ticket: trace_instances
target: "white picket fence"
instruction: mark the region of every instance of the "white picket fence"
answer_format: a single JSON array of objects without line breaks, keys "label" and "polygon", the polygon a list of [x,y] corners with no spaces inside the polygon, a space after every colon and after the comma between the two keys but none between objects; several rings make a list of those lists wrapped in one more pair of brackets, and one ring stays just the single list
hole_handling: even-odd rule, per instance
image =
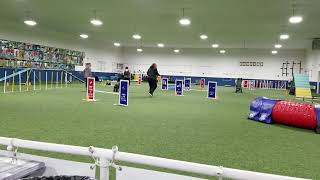
[{"label": "white picket fence", "polygon": [[115,163],[115,161],[119,161],[150,166],[164,168],[172,170],[176,170],[191,173],[216,177],[219,179],[228,178],[228,179],[245,180],[305,180],[307,179],[284,176],[263,173],[227,168],[220,166],[215,166],[182,161],[163,158],[156,157],[123,152],[118,151],[117,148],[110,149],[106,149],[98,148],[92,146],[88,147],[75,146],[41,142],[18,139],[14,138],[0,137],[0,145],[7,146],[7,151],[13,151],[19,148],[23,148],[43,151],[69,154],[87,156],[92,157],[98,159],[97,164],[100,168],[100,180],[109,180],[109,167],[120,168]]}]

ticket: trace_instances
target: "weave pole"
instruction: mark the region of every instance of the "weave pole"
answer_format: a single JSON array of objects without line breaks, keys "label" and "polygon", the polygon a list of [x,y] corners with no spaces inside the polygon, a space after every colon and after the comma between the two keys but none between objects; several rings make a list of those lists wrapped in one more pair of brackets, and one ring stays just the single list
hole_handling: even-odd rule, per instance
[{"label": "weave pole", "polygon": [[47,77],[48,79],[47,74],[47,70],[45,73],[45,81],[46,85],[45,88],[47,91],[48,88]]},{"label": "weave pole", "polygon": [[39,71],[39,75],[38,78],[39,82],[40,90],[42,89],[41,78],[41,71]]},{"label": "weave pole", "polygon": [[35,78],[36,80],[35,75],[35,71],[33,71],[33,88],[34,92],[36,89],[35,85],[36,81]]},{"label": "weave pole", "polygon": [[51,90],[53,88],[53,84],[54,72],[52,70],[51,75]]},{"label": "weave pole", "polygon": [[19,74],[19,92],[23,91],[22,90],[21,83],[21,71]]},{"label": "weave pole", "polygon": [[60,88],[63,88],[63,72],[61,70],[61,75],[60,80],[61,78],[61,83]]},{"label": "weave pole", "polygon": [[27,71],[26,76],[26,81],[27,91],[29,91],[29,71]]},{"label": "weave pole", "polygon": [[58,77],[59,75],[57,71],[56,73],[56,88],[58,88],[58,84],[59,82]]},{"label": "weave pole", "polygon": [[3,90],[5,94],[6,92],[6,86],[7,82],[6,81],[7,71],[5,71],[4,79],[5,77],[4,82],[4,90]]},{"label": "weave pole", "polygon": [[65,86],[67,89],[68,79],[68,75],[66,71],[65,73]]},{"label": "weave pole", "polygon": [[12,89],[11,89],[13,94],[14,90],[15,86],[14,88],[15,80],[15,71],[13,71],[12,84]]}]

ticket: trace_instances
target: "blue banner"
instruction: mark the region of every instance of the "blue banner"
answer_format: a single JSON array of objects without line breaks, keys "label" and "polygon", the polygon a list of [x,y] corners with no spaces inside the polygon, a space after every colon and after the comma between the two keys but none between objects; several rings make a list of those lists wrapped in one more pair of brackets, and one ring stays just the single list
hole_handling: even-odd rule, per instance
[{"label": "blue banner", "polygon": [[119,105],[126,106],[128,106],[128,102],[129,88],[129,81],[127,80],[122,80],[120,81],[119,94]]},{"label": "blue banner", "polygon": [[208,98],[215,99],[216,99],[217,91],[217,82],[209,81],[208,84]]},{"label": "blue banner", "polygon": [[176,80],[175,87],[175,94],[178,96],[183,96],[183,80]]},{"label": "blue banner", "polygon": [[191,87],[191,78],[188,78],[184,80],[185,88],[185,90],[189,91]]},{"label": "blue banner", "polygon": [[162,78],[162,84],[161,89],[164,90],[168,90],[168,78]]}]

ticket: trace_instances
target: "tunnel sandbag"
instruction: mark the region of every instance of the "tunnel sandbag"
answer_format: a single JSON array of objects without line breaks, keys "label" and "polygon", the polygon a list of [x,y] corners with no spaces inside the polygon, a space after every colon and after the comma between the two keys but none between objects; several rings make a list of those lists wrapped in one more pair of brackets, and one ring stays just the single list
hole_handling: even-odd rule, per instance
[{"label": "tunnel sandbag", "polygon": [[315,130],[317,127],[317,113],[313,105],[312,104],[296,102],[284,101],[280,101],[276,103],[276,104],[273,108],[272,114],[272,118],[275,123],[287,125],[302,128]]},{"label": "tunnel sandbag", "polygon": [[250,106],[250,113],[248,118],[252,120],[261,122],[269,124],[273,122],[272,119],[272,110],[275,105],[278,101],[278,100],[271,99],[264,97],[258,97],[254,99]]}]

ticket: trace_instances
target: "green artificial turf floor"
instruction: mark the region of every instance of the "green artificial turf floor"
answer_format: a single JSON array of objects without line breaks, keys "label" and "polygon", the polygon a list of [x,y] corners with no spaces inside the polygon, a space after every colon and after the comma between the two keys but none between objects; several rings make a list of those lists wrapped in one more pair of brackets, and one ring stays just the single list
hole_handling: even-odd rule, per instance
[{"label": "green artificial turf floor", "polygon": [[[0,94],[0,136],[11,137],[48,142],[85,146],[92,145],[96,147],[110,148],[114,145],[118,145],[121,151],[150,155],[213,165],[220,165],[226,167],[307,178],[320,179],[320,137],[311,130],[307,130],[278,125],[269,125],[247,120],[250,102],[257,96],[265,96],[273,98],[291,98],[282,90],[245,90],[243,94],[233,94],[234,87],[219,87],[218,92],[219,97],[216,101],[205,99],[206,92],[196,91],[185,92],[184,97],[175,97],[172,91],[162,91],[158,89],[152,98],[147,95],[147,85],[137,86],[133,84],[130,88],[129,107],[113,106],[117,101],[117,95],[100,93],[96,93],[97,102],[84,102],[85,93],[83,85],[71,85],[67,88],[18,93]],[[90,158],[48,153],[49,156],[82,161],[90,161]],[[111,92],[111,87],[107,87],[98,84],[97,89]]]}]

